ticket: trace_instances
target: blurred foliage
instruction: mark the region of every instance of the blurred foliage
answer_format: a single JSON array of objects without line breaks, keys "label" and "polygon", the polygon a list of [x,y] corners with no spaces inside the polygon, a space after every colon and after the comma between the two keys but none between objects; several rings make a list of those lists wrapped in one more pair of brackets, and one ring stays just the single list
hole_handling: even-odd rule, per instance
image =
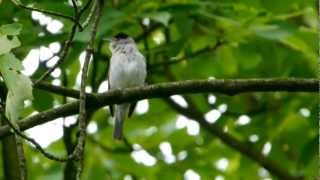
[{"label": "blurred foliage", "polygon": [[[122,31],[139,38],[137,42],[141,51],[146,55],[149,66],[149,78],[153,83],[177,80],[219,78],[315,78],[317,67],[317,10],[315,0],[206,0],[154,0],[150,1],[140,0],[107,1],[98,31],[95,56],[90,68],[89,83],[95,93],[106,78],[110,53],[103,39]],[[176,121],[179,114],[171,108],[162,99],[150,99],[148,113],[136,114],[125,124],[125,134],[130,144],[137,144],[156,159],[155,165],[149,166],[135,162],[125,143],[115,142],[112,138],[112,122],[106,109],[101,109],[93,113],[90,120],[98,125],[98,131],[90,135],[86,148],[85,167],[82,179],[122,179],[126,176],[130,176],[134,179],[183,179],[185,173],[189,168],[198,173],[204,180],[222,176],[226,179],[261,179],[272,175],[265,175],[260,165],[227,146],[200,126],[200,135],[190,135],[186,128],[176,129]],[[317,99],[314,94],[302,93],[249,93],[231,97],[214,93],[217,99],[213,105],[208,103],[207,94],[190,96],[201,112],[205,113],[223,104],[227,104],[227,111],[215,122],[222,128],[227,129],[229,133],[261,152],[267,141],[272,144],[271,152],[267,155],[293,174],[304,174],[307,179],[314,179],[317,174],[317,147],[318,142],[317,115]],[[22,45],[12,51],[18,59],[24,59],[33,48],[48,47],[53,42],[64,43],[73,23],[60,17],[50,17],[49,21],[58,20],[63,22],[63,28],[57,33],[50,32],[47,24],[31,17],[30,11],[19,8],[9,1],[0,1],[0,25],[17,22],[23,26],[19,36]],[[58,77],[50,77],[48,81],[65,85],[70,88],[78,88],[77,76],[81,67],[79,58],[89,38],[90,26],[82,32],[77,32],[71,50],[65,62],[61,67],[64,72]],[[26,151],[29,174],[29,179],[42,180],[62,179],[64,165],[47,160],[26,143]],[[31,106],[25,108],[23,116],[55,107],[64,103],[61,97],[44,91],[34,90],[34,99]],[[57,2],[48,0],[22,0],[24,4],[58,12],[72,16],[73,9],[66,0]],[[172,147],[172,152],[176,159],[174,163],[167,163],[158,146],[163,142],[169,142]],[[38,68],[30,78],[37,79],[47,69],[48,59],[41,60],[32,59],[40,63]],[[48,150],[57,154],[63,154],[65,150],[61,139],[49,145]],[[242,125],[237,124],[237,119],[246,113],[251,119],[250,124]],[[217,168],[216,163],[222,158],[226,158],[229,162],[225,171]],[[248,140],[255,134],[259,139],[253,143]],[[193,54],[205,48],[209,49],[193,57]],[[177,59],[181,61],[168,65],[164,64]],[[215,49],[211,50],[218,42],[222,44]],[[54,130],[46,133],[56,133]],[[4,177],[1,170],[0,177]]]}]

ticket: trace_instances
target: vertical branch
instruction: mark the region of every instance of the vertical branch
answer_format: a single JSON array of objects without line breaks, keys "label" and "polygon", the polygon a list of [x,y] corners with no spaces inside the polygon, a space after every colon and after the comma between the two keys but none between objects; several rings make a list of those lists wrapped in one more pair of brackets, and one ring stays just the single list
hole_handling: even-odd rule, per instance
[{"label": "vertical branch", "polygon": [[[25,160],[22,143],[21,144],[21,139],[16,135],[10,135],[12,136],[5,137],[2,141],[2,154],[4,175],[5,179],[16,180],[26,180],[27,178],[27,171],[26,167]],[[3,109],[1,107],[0,112],[0,118],[1,124],[7,124],[5,118]]]},{"label": "vertical branch", "polygon": [[20,175],[21,180],[26,180],[27,178],[27,173],[26,160],[24,154],[23,143],[21,138],[16,134],[14,135],[16,148],[17,153],[19,166]]},{"label": "vertical branch", "polygon": [[83,67],[82,69],[81,80],[80,94],[79,103],[79,117],[78,121],[79,125],[79,130],[78,145],[77,143],[78,149],[79,164],[78,166],[77,179],[80,179],[81,174],[83,169],[84,151],[85,146],[86,128],[87,123],[86,122],[86,94],[85,90],[86,84],[87,74],[89,63],[93,53],[95,39],[98,25],[100,18],[102,14],[103,0],[97,0],[96,9],[96,13],[93,20],[93,27],[91,33],[91,38],[87,46],[86,50],[86,54]]},{"label": "vertical branch", "polygon": [[[60,58],[58,62],[51,68],[46,71],[34,84],[35,85],[36,85],[40,82],[48,77],[60,64],[64,62],[72,45],[73,39],[77,30],[77,28],[78,26],[81,32],[82,30],[82,29],[81,25],[78,25],[82,14],[83,14],[90,5],[92,0],[88,0],[85,6],[79,11],[77,5],[76,0],[73,0],[71,1],[74,9],[74,14],[73,19],[74,17],[75,21],[72,27],[71,31],[67,40],[65,41],[63,49],[62,49]],[[86,18],[89,19],[88,21],[92,18],[90,17]],[[95,7],[91,8],[94,9],[94,8]]]},{"label": "vertical branch", "polygon": [[[65,127],[65,119],[64,117],[63,128],[63,141],[67,154],[72,154],[75,147],[75,143],[73,139],[72,138],[73,131],[75,128],[77,124],[74,124],[67,127],[66,125]],[[67,160],[65,166],[64,165],[63,178],[65,180],[74,180],[76,179],[77,169],[76,163],[73,158]],[[62,83],[64,87],[67,87],[68,85],[68,81],[65,68],[62,71]],[[63,96],[63,104],[66,104],[67,102],[67,97],[65,96]]]}]

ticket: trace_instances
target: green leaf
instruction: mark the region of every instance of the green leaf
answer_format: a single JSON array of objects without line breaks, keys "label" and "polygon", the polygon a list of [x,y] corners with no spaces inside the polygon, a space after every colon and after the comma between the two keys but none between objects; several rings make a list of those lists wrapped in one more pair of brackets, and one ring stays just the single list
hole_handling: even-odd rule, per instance
[{"label": "green leaf", "polygon": [[8,36],[0,36],[0,55],[10,52],[11,50],[12,49],[17,47],[20,46],[20,42],[18,38],[17,37],[13,37],[13,39],[11,39],[11,40],[6,37]]},{"label": "green leaf", "polygon": [[49,109],[53,106],[53,101],[54,99],[52,95],[47,92],[43,91],[44,90],[33,89],[34,100],[32,104],[35,109],[39,111],[43,111]]},{"label": "green leaf", "polygon": [[[20,42],[18,38],[14,35],[18,35],[20,32],[22,28],[22,25],[15,23],[11,24],[8,24],[0,26],[0,55],[6,53],[10,52],[11,50],[12,49],[17,47],[20,46]],[[7,37],[10,36],[15,36],[11,38],[9,38]]]},{"label": "green leaf", "polygon": [[288,31],[288,29],[282,28],[280,26],[276,25],[263,25],[261,26],[260,25],[252,27],[252,29],[257,36],[267,39],[272,40],[277,40],[282,39],[288,37],[292,35],[292,32]]},{"label": "green leaf", "polygon": [[171,18],[171,14],[167,12],[152,12],[154,13],[150,13],[149,15],[146,15],[151,19],[157,22],[161,23],[166,26],[168,26],[168,24]]},{"label": "green leaf", "polygon": [[24,102],[24,100],[28,99],[32,99],[32,83],[30,79],[19,72],[23,69],[23,67],[20,61],[11,53],[7,53],[5,54],[0,56],[0,71],[4,80],[5,83],[8,88],[9,91],[7,95],[6,108],[6,116],[12,121],[17,121],[19,118],[20,113],[23,108]]},{"label": "green leaf", "polygon": [[304,165],[309,164],[312,159],[316,158],[317,154],[317,149],[319,141],[317,136],[307,142],[302,149],[301,154],[299,158],[299,164]]},{"label": "green leaf", "polygon": [[18,23],[15,23],[11,24],[7,24],[0,26],[0,35],[16,35],[20,34],[20,33],[22,29],[22,25]]}]

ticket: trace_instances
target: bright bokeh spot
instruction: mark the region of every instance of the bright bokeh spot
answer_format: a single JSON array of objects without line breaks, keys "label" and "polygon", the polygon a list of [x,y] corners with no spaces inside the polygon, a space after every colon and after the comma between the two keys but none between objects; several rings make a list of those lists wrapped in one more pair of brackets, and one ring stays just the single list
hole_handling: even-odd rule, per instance
[{"label": "bright bokeh spot", "polygon": [[131,156],[137,163],[142,164],[146,166],[154,166],[156,164],[157,160],[145,150],[140,147],[142,146],[138,146],[141,148],[133,148],[135,149],[131,154]]},{"label": "bright bokeh spot", "polygon": [[164,161],[169,164],[171,164],[175,162],[176,161],[176,157],[173,155],[172,150],[171,144],[168,142],[162,142],[161,144],[160,142],[159,148],[164,157]]},{"label": "bright bokeh spot", "polygon": [[49,48],[53,54],[54,52],[55,54],[59,52],[61,48],[61,44],[58,42],[53,42],[49,44]]},{"label": "bright bokeh spot", "polygon": [[124,180],[133,180],[132,176],[130,175],[125,175],[123,179]]},{"label": "bright bokeh spot", "polygon": [[200,126],[198,122],[194,120],[189,119],[184,116],[179,115],[177,118],[176,123],[176,128],[178,129],[187,128],[187,133],[192,136],[198,135],[200,132]]},{"label": "bright bokeh spot", "polygon": [[104,93],[108,91],[108,81],[106,80],[104,81],[99,85],[98,89],[98,93]]},{"label": "bright bokeh spot", "polygon": [[242,125],[246,125],[250,123],[251,119],[248,115],[241,115],[236,122],[236,124],[241,126]]},{"label": "bright bokeh spot", "polygon": [[26,130],[26,132],[30,137],[35,139],[41,146],[45,148],[49,146],[52,142],[54,142],[58,140],[62,137],[63,133],[63,118],[58,118],[58,119],[46,123],[41,125],[36,126],[30,129]]},{"label": "bright bokeh spot", "polygon": [[146,99],[138,101],[135,111],[135,113],[138,113],[136,114],[141,115],[147,113],[149,109],[149,101]]},{"label": "bright bokeh spot", "polygon": [[218,111],[219,109],[220,113],[225,113],[226,112],[228,108],[227,104],[222,104],[218,106]]},{"label": "bright bokeh spot", "polygon": [[50,75],[55,78],[59,78],[61,74],[61,69],[60,68],[56,68]]},{"label": "bright bokeh spot", "polygon": [[216,96],[215,96],[211,94],[209,94],[208,99],[209,104],[211,104],[211,105],[215,104],[216,100]]},{"label": "bright bokeh spot", "polygon": [[55,34],[60,33],[63,27],[63,23],[61,21],[57,20],[53,20],[47,25],[47,29],[50,33]]},{"label": "bright bokeh spot", "polygon": [[39,63],[39,55],[40,57],[39,50],[37,49],[31,49],[25,58],[22,62],[22,64],[24,68],[22,72],[24,74],[28,76],[30,76],[38,69]]},{"label": "bright bokeh spot", "polygon": [[250,142],[254,143],[258,141],[259,140],[259,136],[256,134],[252,134],[254,135],[250,135],[249,140]]},{"label": "bright bokeh spot", "polygon": [[193,170],[192,169],[188,169],[184,174],[184,180],[200,180],[201,178],[199,174]]},{"label": "bright bokeh spot", "polygon": [[176,103],[182,107],[187,108],[188,106],[188,105],[185,99],[180,95],[172,95],[174,96],[170,96],[170,100],[171,99]]},{"label": "bright bokeh spot", "polygon": [[264,168],[259,168],[258,173],[259,176],[263,178],[266,178],[270,176],[269,172]]},{"label": "bright bokeh spot", "polygon": [[51,59],[46,62],[46,66],[49,68],[53,67],[58,61],[60,58],[57,56],[53,56]]},{"label": "bright bokeh spot", "polygon": [[72,115],[67,117],[66,117],[64,121],[64,126],[69,127],[71,125],[75,124],[77,121],[78,115]]},{"label": "bright bokeh spot", "polygon": [[38,20],[43,17],[41,16],[44,16],[43,13],[36,11],[32,11],[31,14],[32,19],[34,20]]},{"label": "bright bokeh spot", "polygon": [[51,58],[52,56],[53,58],[53,54],[52,51],[48,48],[44,46],[41,46],[40,49],[40,57],[39,55],[40,61],[45,61]]},{"label": "bright bokeh spot", "polygon": [[46,25],[52,21],[52,18],[48,16],[43,15],[39,17],[41,18],[38,19],[38,21],[41,26],[45,26]]},{"label": "bright bokeh spot", "polygon": [[224,180],[224,177],[221,175],[217,175],[219,176],[216,176],[214,180]]},{"label": "bright bokeh spot", "polygon": [[142,23],[143,25],[148,27],[150,24],[150,18],[146,17],[147,18],[143,18]]},{"label": "bright bokeh spot", "polygon": [[188,154],[186,150],[182,150],[184,151],[180,151],[177,155],[177,159],[181,161],[185,159],[186,159]]},{"label": "bright bokeh spot", "polygon": [[215,164],[215,167],[220,170],[222,171],[226,171],[226,169],[227,169],[229,164],[229,160],[225,158],[223,158],[219,159]]},{"label": "bright bokeh spot", "polygon": [[221,116],[221,112],[215,109],[214,109],[210,111],[205,114],[205,118],[207,122],[211,123],[215,123]]},{"label": "bright bokeh spot", "polygon": [[98,126],[96,122],[92,121],[88,124],[87,128],[87,132],[90,134],[93,134],[97,132],[98,128]]},{"label": "bright bokeh spot", "polygon": [[51,83],[52,85],[59,86],[61,85],[61,80],[59,79],[54,79]]},{"label": "bright bokeh spot", "polygon": [[309,109],[305,108],[301,108],[299,111],[302,116],[306,118],[310,117],[311,113]]},{"label": "bright bokeh spot", "polygon": [[90,86],[86,86],[85,88],[85,92],[88,93],[92,93],[92,87]]},{"label": "bright bokeh spot", "polygon": [[265,143],[262,150],[262,154],[266,156],[267,155],[271,152],[272,146],[271,142],[266,142],[268,143]]},{"label": "bright bokeh spot", "polygon": [[157,31],[156,31],[152,34],[152,38],[155,43],[159,45],[165,41],[165,37],[163,33],[159,30]]}]

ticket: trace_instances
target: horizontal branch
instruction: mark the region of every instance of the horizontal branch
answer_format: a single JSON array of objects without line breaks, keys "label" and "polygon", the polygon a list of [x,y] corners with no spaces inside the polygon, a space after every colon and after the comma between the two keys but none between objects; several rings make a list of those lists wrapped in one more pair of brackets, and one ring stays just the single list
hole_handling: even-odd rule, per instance
[{"label": "horizontal branch", "polygon": [[[317,92],[318,90],[319,80],[315,79],[251,79],[247,80],[191,80],[176,82],[162,83],[140,87],[112,91],[100,94],[87,93],[87,109],[96,109],[108,105],[136,101],[143,99],[159,98],[168,97],[177,94],[200,93],[206,93],[210,92],[215,93],[220,93],[228,95],[234,95],[239,93],[252,92]],[[60,117],[72,115],[78,113],[79,102],[77,99],[76,101],[48,110],[26,118],[18,123],[21,130],[24,130],[42,124]],[[79,97],[79,91],[69,89],[45,84],[39,84],[35,87],[37,88],[50,91],[50,92],[66,96],[77,98]],[[10,134],[10,129],[8,126],[0,127],[0,138]]]},{"label": "horizontal branch", "polygon": [[292,180],[297,180],[302,178],[299,176],[293,176],[285,169],[269,157],[264,156],[263,154],[249,144],[245,142],[239,140],[235,137],[223,131],[220,127],[215,124],[211,124],[206,121],[203,114],[190,102],[187,103],[192,105],[187,108],[181,107],[173,101],[170,98],[164,99],[170,107],[171,107],[181,114],[191,119],[195,120],[206,130],[220,139],[224,143],[230,147],[251,159],[259,164],[265,168],[271,173],[275,175],[281,179]]}]

